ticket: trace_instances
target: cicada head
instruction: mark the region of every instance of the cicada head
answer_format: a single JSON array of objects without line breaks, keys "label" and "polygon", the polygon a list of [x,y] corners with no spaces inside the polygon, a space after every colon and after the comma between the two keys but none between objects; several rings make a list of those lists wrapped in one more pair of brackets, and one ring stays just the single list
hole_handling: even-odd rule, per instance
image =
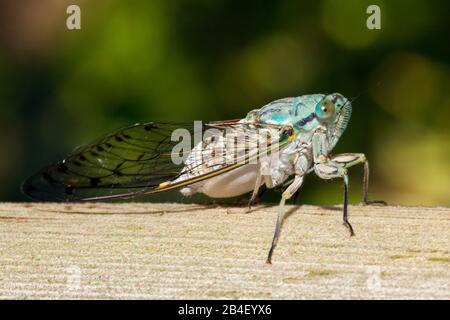
[{"label": "cicada head", "polygon": [[352,111],[352,106],[351,101],[342,95],[338,93],[333,93],[335,94],[327,95],[324,99],[324,101],[330,101],[334,109],[334,113],[332,121],[328,125],[328,132],[329,144],[330,150],[334,148],[339,139],[346,128],[350,119]]},{"label": "cicada head", "polygon": [[327,130],[330,150],[334,147],[337,142],[344,131],[351,116],[351,102],[341,94],[336,93],[326,95],[322,94],[307,95],[296,98],[293,103],[293,108],[291,112],[295,129],[300,132],[312,132],[319,127],[325,127]]}]

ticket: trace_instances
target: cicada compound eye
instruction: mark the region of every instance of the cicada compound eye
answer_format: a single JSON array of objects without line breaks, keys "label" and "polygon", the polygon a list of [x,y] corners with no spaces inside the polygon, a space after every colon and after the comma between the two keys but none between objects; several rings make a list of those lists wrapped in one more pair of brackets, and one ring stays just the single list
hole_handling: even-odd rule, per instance
[{"label": "cicada compound eye", "polygon": [[329,100],[324,100],[316,105],[315,112],[318,118],[323,119],[329,119],[334,112],[335,108],[334,103]]}]

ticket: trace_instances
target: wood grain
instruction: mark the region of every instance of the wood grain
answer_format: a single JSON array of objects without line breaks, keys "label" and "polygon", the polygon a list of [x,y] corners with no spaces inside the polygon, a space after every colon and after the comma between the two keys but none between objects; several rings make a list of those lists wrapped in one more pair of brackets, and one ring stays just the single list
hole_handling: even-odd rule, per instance
[{"label": "wood grain", "polygon": [[22,204],[2,203],[0,207],[0,298],[100,299],[111,298],[164,299],[180,298],[297,299],[403,298],[412,299],[450,299],[450,209],[418,207],[372,207],[350,206],[350,219],[357,235],[351,239],[342,223],[340,207],[294,206],[288,207],[290,213],[283,226],[279,244],[275,251],[272,265],[264,264],[272,235],[277,211],[276,206],[257,207],[249,214],[242,213],[244,208],[177,204],[134,203],[130,204]]}]

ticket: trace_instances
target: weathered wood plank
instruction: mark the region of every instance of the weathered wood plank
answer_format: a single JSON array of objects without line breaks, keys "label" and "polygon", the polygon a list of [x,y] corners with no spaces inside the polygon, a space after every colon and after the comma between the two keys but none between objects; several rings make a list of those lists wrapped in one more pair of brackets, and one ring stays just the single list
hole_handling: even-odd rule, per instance
[{"label": "weathered wood plank", "polygon": [[273,258],[273,265],[266,265],[265,261],[272,235],[277,207],[257,207],[251,214],[244,214],[242,208],[173,204],[20,204],[2,203],[0,207],[0,298],[277,298],[285,299],[334,298],[437,298],[450,299],[450,209],[418,207],[350,207],[350,219],[357,235],[351,239],[341,221],[340,207],[292,206],[287,208],[292,212],[285,221],[279,243]]}]

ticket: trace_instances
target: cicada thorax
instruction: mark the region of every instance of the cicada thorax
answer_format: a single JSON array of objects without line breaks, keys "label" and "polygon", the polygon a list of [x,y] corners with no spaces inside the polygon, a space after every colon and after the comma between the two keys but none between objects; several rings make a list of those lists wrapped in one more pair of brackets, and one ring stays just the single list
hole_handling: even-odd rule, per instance
[{"label": "cicada thorax", "polygon": [[276,126],[280,127],[286,125],[292,125],[291,118],[292,100],[293,102],[294,98],[283,98],[270,103],[257,110],[255,110],[248,114],[247,118],[255,119],[254,122],[261,126]]}]

